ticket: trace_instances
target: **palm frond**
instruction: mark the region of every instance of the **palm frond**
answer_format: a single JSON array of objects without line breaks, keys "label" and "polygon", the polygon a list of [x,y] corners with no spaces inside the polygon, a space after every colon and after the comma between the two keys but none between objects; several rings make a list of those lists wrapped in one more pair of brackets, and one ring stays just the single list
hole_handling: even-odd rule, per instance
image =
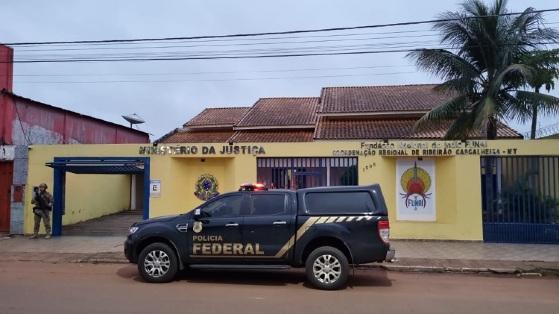
[{"label": "palm frond", "polygon": [[470,112],[463,112],[458,116],[450,126],[447,131],[445,135],[445,139],[453,140],[458,139],[462,140],[467,139],[474,129],[472,127],[475,116]]},{"label": "palm frond", "polygon": [[437,49],[422,49],[408,53],[407,57],[415,60],[416,65],[421,69],[428,71],[445,80],[457,78],[462,78],[467,77],[471,79],[479,78],[481,72],[473,66],[473,65],[463,58],[447,50]]},{"label": "palm frond", "polygon": [[504,79],[508,76],[516,74],[525,79],[528,80],[533,76],[534,69],[529,66],[522,64],[511,64],[497,74],[492,81],[489,86],[488,94],[495,95],[499,92],[498,91],[508,82]]},{"label": "palm frond", "polygon": [[538,111],[543,114],[553,115],[554,114],[559,114],[559,98],[551,95],[533,92],[529,91],[517,91],[516,97],[519,101],[519,103],[524,104],[525,107],[530,107],[534,105],[538,106]]},{"label": "palm frond", "polygon": [[487,123],[490,117],[493,117],[498,114],[498,110],[496,102],[494,98],[490,96],[485,97],[479,101],[478,105],[475,106],[473,111],[472,111],[474,118],[473,117],[472,127],[476,129],[480,129],[484,127]]},{"label": "palm frond", "polygon": [[468,18],[465,14],[453,12],[447,12],[438,16],[438,18],[445,21],[435,23],[433,26],[433,29],[439,31],[442,37],[441,39],[441,43],[450,45],[452,47],[461,47],[464,42],[471,40],[471,36],[470,32],[468,28]]},{"label": "palm frond", "polygon": [[439,126],[444,122],[450,120],[455,119],[458,114],[467,110],[468,100],[466,95],[460,95],[446,102],[445,102],[434,108],[423,116],[415,123],[414,127],[414,131],[418,131],[423,129],[428,126],[433,125]]},{"label": "palm frond", "polygon": [[504,104],[504,110],[502,110],[500,118],[504,119],[507,118],[518,121],[519,122],[524,123],[530,120],[532,115],[532,111],[530,105],[519,100],[516,96],[517,91],[513,91],[515,95],[512,94],[506,91],[501,91],[498,96],[499,102]]},{"label": "palm frond", "polygon": [[461,94],[476,94],[476,92],[479,88],[479,83],[475,80],[465,77],[461,78],[451,79],[446,81],[434,87],[434,90],[440,93],[448,93],[457,92]]}]

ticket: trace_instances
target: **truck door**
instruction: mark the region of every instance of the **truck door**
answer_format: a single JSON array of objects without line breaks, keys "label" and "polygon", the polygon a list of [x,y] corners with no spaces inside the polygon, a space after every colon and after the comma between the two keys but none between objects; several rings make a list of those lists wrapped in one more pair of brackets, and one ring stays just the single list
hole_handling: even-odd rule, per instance
[{"label": "truck door", "polygon": [[248,206],[248,195],[239,194],[227,195],[218,198],[205,204],[199,208],[201,214],[200,217],[191,221],[192,228],[191,237],[189,240],[189,256],[193,262],[200,263],[229,263],[241,257],[233,248],[241,245],[242,241],[241,229],[243,220],[241,214],[242,208]]},{"label": "truck door", "polygon": [[[242,232],[244,247],[253,246],[255,253],[253,258],[265,263],[284,263],[290,258],[290,246],[291,238],[294,234],[295,214],[295,209],[290,203],[290,198],[288,194],[280,192],[266,192],[261,191],[250,193],[250,212],[245,214]],[[253,256],[247,255],[247,260]]]}]

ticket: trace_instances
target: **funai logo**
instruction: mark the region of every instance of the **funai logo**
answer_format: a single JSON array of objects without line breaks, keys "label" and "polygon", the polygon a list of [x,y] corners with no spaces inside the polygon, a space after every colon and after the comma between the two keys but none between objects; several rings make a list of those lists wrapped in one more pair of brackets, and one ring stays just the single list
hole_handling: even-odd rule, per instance
[{"label": "funai logo", "polygon": [[400,193],[406,208],[413,208],[414,210],[418,210],[418,208],[425,208],[432,193],[428,193],[431,187],[432,180],[428,172],[424,169],[418,166],[416,161],[413,166],[404,171],[400,179],[400,183],[402,188],[405,193]]}]

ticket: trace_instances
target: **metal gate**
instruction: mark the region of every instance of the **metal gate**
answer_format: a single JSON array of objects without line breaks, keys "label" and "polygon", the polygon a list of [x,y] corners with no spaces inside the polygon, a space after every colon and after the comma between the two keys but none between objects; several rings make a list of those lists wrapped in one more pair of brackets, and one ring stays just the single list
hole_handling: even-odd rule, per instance
[{"label": "metal gate", "polygon": [[488,242],[535,243],[550,243],[559,244],[559,208],[558,204],[559,186],[559,156],[495,157],[494,156],[481,157],[481,173],[483,224],[484,240]]},{"label": "metal gate", "polygon": [[262,183],[266,184],[269,188],[296,189],[321,186],[358,185],[357,166],[357,158],[353,157],[294,157],[290,158],[257,158],[257,180]]},{"label": "metal gate", "polygon": [[11,191],[13,171],[13,162],[0,162],[0,232],[9,232],[10,228],[11,195]]}]

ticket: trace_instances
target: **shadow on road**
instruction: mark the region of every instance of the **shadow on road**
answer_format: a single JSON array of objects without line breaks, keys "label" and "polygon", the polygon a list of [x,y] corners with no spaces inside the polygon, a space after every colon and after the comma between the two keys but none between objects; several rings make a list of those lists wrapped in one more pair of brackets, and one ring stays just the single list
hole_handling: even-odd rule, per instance
[{"label": "shadow on road", "polygon": [[[235,285],[253,285],[276,286],[286,286],[289,284],[302,284],[306,287],[312,287],[306,281],[304,269],[292,269],[281,271],[258,271],[212,270],[193,270],[183,271],[179,273],[176,279],[177,282],[202,283],[228,284]],[[381,269],[373,269],[371,270],[356,270],[354,276],[350,271],[350,276],[348,284],[348,288],[363,286],[372,287],[388,287],[392,285],[391,281],[388,277],[386,271]],[[144,282],[140,276],[136,266],[132,265],[128,265],[117,270],[117,275],[123,278],[131,279],[138,282]]]}]

